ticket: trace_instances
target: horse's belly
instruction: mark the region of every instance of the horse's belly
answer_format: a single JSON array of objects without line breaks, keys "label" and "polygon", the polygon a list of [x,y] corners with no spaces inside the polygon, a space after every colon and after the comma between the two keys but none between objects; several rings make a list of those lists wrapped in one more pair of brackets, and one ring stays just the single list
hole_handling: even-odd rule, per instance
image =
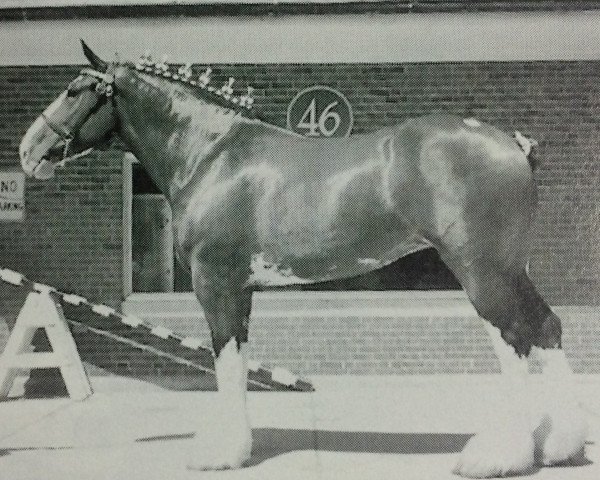
[{"label": "horse's belly", "polygon": [[299,182],[294,185],[286,185],[263,196],[257,210],[258,247],[252,258],[252,273],[251,283],[264,286],[276,286],[317,282],[349,277],[377,269],[407,254],[427,246],[411,227],[405,224],[387,208],[381,189],[381,170],[372,166],[366,165],[341,179],[331,178],[321,183]]},{"label": "horse's belly", "polygon": [[297,256],[287,255],[282,251],[274,252],[267,248],[252,255],[250,284],[265,287],[275,287],[307,284],[349,278],[379,269],[402,257],[431,246],[428,242],[415,234],[408,234],[404,231],[397,231],[398,235],[393,238],[384,239],[375,247],[368,251],[359,252],[355,249],[341,247],[341,251],[331,254]]}]

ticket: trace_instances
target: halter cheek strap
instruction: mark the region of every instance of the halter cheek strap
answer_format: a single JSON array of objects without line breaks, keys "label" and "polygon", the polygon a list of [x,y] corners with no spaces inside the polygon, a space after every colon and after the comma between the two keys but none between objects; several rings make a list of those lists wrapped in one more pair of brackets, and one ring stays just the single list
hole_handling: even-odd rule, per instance
[{"label": "halter cheek strap", "polygon": [[41,117],[51,130],[55,133],[64,141],[63,160],[68,156],[70,145],[74,138],[73,134],[66,126],[58,124],[54,122],[50,119],[42,112]]},{"label": "halter cheek strap", "polygon": [[64,140],[67,141],[72,141],[74,137],[73,133],[65,126],[57,123],[53,121],[44,114],[43,112],[40,116],[45,122],[51,130]]},{"label": "halter cheek strap", "polygon": [[91,76],[99,79],[103,81],[108,84],[113,84],[114,82],[114,75],[110,73],[105,73],[89,68],[85,68],[81,70],[80,74]]}]

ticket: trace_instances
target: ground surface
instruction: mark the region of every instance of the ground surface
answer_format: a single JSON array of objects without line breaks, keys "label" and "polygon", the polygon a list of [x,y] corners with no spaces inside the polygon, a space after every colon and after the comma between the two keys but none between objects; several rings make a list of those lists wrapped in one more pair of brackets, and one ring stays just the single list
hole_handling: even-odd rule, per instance
[{"label": "ground surface", "polygon": [[[317,389],[316,393],[250,393],[249,408],[253,426],[254,448],[250,467],[236,471],[208,472],[187,471],[185,465],[194,431],[189,422],[194,416],[199,423],[212,421],[209,412],[216,395],[211,392],[173,392],[148,384],[116,377],[92,377],[96,394],[85,402],[73,402],[67,399],[33,400],[15,400],[0,403],[0,480],[101,480],[258,479],[263,480],[362,479],[458,479],[451,472],[460,451],[470,436],[483,424],[498,402],[507,400],[500,397],[495,376],[425,377],[317,377],[312,379]],[[600,376],[582,376],[577,378],[581,401],[589,415],[590,429],[586,462],[581,466],[540,468],[526,478],[532,479],[589,480],[600,478]]]}]

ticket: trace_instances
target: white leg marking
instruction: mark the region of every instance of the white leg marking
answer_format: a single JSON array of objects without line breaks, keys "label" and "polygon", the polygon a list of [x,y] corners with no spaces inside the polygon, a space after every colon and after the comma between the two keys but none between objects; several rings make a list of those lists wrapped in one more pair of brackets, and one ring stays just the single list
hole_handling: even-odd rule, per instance
[{"label": "white leg marking", "polygon": [[498,329],[485,321],[486,328],[491,338],[494,350],[500,362],[502,374],[502,403],[484,429],[469,440],[462,452],[453,473],[472,478],[487,478],[527,472],[533,468],[535,444],[533,437],[535,426],[531,425],[529,388],[528,383],[528,363],[526,358],[519,358],[512,347],[503,340]]},{"label": "white leg marking", "polygon": [[507,344],[502,337],[500,330],[492,325],[488,322],[484,320],[484,325],[491,339],[494,351],[499,360],[501,368],[501,372],[505,381],[511,385],[515,382],[526,382],[529,375],[528,372],[528,360],[524,357],[522,358],[517,355],[513,347]]},{"label": "white leg marking", "polygon": [[243,463],[250,458],[252,443],[251,431],[247,415],[246,406],[247,361],[246,344],[242,344],[240,351],[238,351],[235,338],[232,338],[223,349],[215,361],[218,389],[216,415],[207,415],[208,421],[204,430],[196,432],[188,468],[196,470],[234,469],[242,467]]},{"label": "white leg marking", "polygon": [[577,461],[584,457],[584,447],[588,432],[588,424],[585,414],[576,398],[576,387],[572,371],[562,349],[545,349],[535,348],[534,352],[541,361],[543,366],[542,383],[538,401],[542,419],[536,437],[536,446],[541,457],[540,461],[545,465],[553,465],[562,463],[572,460]]}]

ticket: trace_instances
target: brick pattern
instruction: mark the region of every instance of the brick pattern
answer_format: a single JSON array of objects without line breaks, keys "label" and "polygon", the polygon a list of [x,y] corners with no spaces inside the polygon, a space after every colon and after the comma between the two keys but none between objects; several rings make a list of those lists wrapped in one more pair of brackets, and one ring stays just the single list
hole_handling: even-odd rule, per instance
[{"label": "brick pattern", "polygon": [[[249,357],[268,366],[286,368],[301,376],[342,374],[355,375],[379,375],[479,374],[500,373],[500,365],[493,352],[492,344],[479,318],[468,316],[404,316],[400,313],[393,316],[382,315],[370,317],[348,316],[341,317],[289,316],[277,318],[255,315],[251,323]],[[83,360],[114,373],[139,377],[183,376],[194,377],[200,375],[197,371],[110,340],[74,329],[74,335]],[[563,344],[571,366],[576,374],[600,374],[600,311],[590,308],[563,307],[555,309],[563,321]],[[200,323],[181,325],[180,333],[194,335],[209,342],[210,335],[205,322],[199,319]],[[539,372],[539,364],[533,358],[530,363],[531,372]],[[6,330],[0,330],[0,347],[4,345]],[[186,381],[180,379],[182,389]],[[95,375],[102,372],[91,370]]]},{"label": "brick pattern", "polygon": [[[539,213],[533,237],[531,273],[542,294],[554,305],[599,305],[600,276],[600,221],[597,206],[600,202],[599,119],[595,116],[600,106],[600,62],[559,62],[461,63],[382,65],[213,65],[215,82],[224,82],[229,75],[237,77],[236,87],[251,83],[256,89],[256,106],[266,120],[284,127],[287,104],[300,89],[316,84],[326,84],[343,91],[354,108],[356,132],[363,132],[429,112],[448,112],[485,120],[507,131],[518,129],[540,141],[539,157],[543,163],[536,174],[540,196]],[[50,182],[27,181],[25,223],[0,223],[0,263],[29,277],[116,307],[120,305],[122,294],[122,211],[121,152],[105,151],[73,164]],[[326,319],[316,329],[312,322],[300,322],[307,328],[298,328],[294,322],[282,319],[283,328],[272,326],[282,339],[295,337],[296,345],[279,341],[277,349],[257,340],[255,347],[257,356],[301,372],[422,373],[446,369],[434,355],[442,355],[457,370],[479,372],[490,370],[490,349],[478,350],[482,340],[472,332],[470,318],[447,322],[454,330],[439,330],[434,322],[418,323],[407,320],[367,321],[356,339],[344,336],[356,334],[356,326],[348,319]],[[78,71],[78,67],[0,67],[0,168],[18,168],[17,148],[22,134],[44,107],[52,101]],[[589,348],[587,356],[578,361],[580,371],[598,372],[600,361],[591,341],[599,342],[592,321],[576,319],[571,340],[565,340],[566,348]],[[1,314],[11,320],[20,302],[10,290],[0,286]],[[339,359],[338,355],[350,341],[359,343],[359,349],[347,349],[359,357]],[[414,331],[414,340],[397,340],[391,332],[401,336]],[[454,353],[470,361],[451,361]],[[311,346],[307,343],[314,335],[319,341]],[[304,359],[307,349],[315,356]],[[90,354],[100,356],[100,348]]]},{"label": "brick pattern", "polygon": [[[398,316],[325,318],[281,318],[276,320],[257,317],[252,322],[250,344],[251,357],[287,368],[302,375],[319,374],[476,374],[499,373],[500,365],[493,352],[491,342],[479,317]],[[597,347],[600,336],[600,311],[561,308],[556,311],[562,317],[564,330],[563,345],[575,373],[600,374],[600,352]],[[538,371],[539,367],[535,359],[531,361],[531,371]]]}]

